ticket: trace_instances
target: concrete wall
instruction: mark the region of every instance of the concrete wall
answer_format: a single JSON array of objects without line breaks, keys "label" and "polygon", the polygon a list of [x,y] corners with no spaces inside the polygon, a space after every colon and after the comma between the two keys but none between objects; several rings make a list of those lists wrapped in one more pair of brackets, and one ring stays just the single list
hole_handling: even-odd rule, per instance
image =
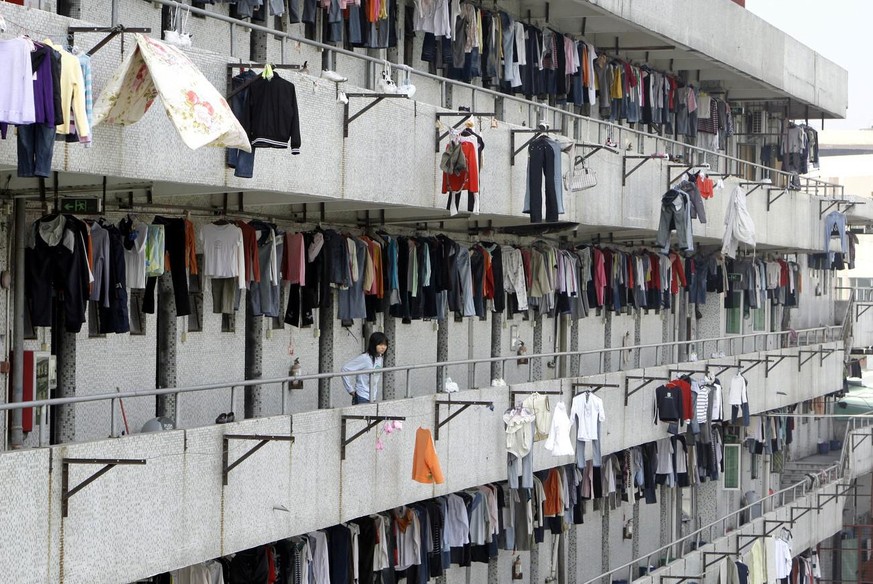
[{"label": "concrete wall", "polygon": [[[433,427],[433,396],[244,421],[226,427],[212,426],[0,454],[4,483],[11,486],[0,497],[0,522],[19,527],[4,530],[0,569],[17,582],[56,582],[93,584],[128,581],[408,503],[505,478],[502,411],[506,404],[506,387],[464,391],[452,398],[493,400],[496,411],[473,407],[442,428],[436,446],[447,481],[442,485],[423,485],[409,481],[415,430],[420,426]],[[789,361],[777,374],[766,378],[761,367],[747,373],[751,411],[764,411],[824,394],[840,383],[840,350],[818,368],[815,360],[799,374]],[[653,384],[632,396],[624,407],[625,372],[587,379],[620,385],[601,391],[607,415],[603,440],[604,454],[667,436],[665,424],[651,425]],[[118,466],[69,500],[69,517],[60,517],[61,468],[63,458],[146,459],[145,466]],[[404,430],[385,437],[385,450],[374,450],[375,429],[347,447],[345,461],[340,461],[340,436],[343,414],[377,414],[406,416]],[[222,434],[294,434],[296,443],[272,442],[231,472],[227,487],[221,485]],[[554,457],[537,442],[533,451],[536,470],[572,462],[571,457]],[[600,540],[595,512],[591,521],[578,528],[580,550]],[[559,384],[568,400],[572,379],[511,386],[516,389],[550,389]],[[70,485],[77,485],[99,467],[73,464],[70,469]],[[242,455],[253,442],[233,440],[228,447],[230,462]],[[638,544],[642,554],[659,544],[647,527]],[[632,512],[630,506],[609,518],[610,534],[621,515]],[[598,571],[588,562],[580,562],[580,574]],[[349,421],[349,435],[361,428],[362,421]],[[647,368],[645,374],[664,375],[664,368]],[[640,510],[641,518],[652,516],[653,510]],[[273,509],[284,505],[291,513]],[[628,553],[615,538],[616,548]],[[108,566],[105,557],[115,558]]]}]

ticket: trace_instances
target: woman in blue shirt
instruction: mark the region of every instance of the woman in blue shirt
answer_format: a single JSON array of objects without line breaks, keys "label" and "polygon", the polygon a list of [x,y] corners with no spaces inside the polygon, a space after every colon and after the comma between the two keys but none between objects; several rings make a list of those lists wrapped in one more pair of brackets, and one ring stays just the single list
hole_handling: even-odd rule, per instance
[{"label": "woman in blue shirt", "polygon": [[[367,351],[349,361],[341,368],[342,372],[366,371],[383,367],[383,358],[388,346],[388,338],[383,332],[376,332],[371,334],[368,343]],[[352,404],[363,404],[375,401],[378,387],[381,377],[381,373],[363,373],[352,376],[346,376],[342,378],[345,389],[352,397]]]}]

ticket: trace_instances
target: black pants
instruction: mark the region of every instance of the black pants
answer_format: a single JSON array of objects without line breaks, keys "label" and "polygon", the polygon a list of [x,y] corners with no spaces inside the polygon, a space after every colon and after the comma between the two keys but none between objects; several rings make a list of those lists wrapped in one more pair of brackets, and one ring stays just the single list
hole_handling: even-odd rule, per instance
[{"label": "black pants", "polygon": [[538,139],[533,142],[529,148],[528,185],[529,189],[529,205],[530,219],[532,223],[542,222],[542,197],[543,181],[545,177],[545,203],[546,213],[545,218],[546,222],[558,222],[557,187],[555,183],[555,159],[554,150],[547,139]]},{"label": "black pants", "polygon": [[[153,224],[165,225],[165,245],[171,264],[171,272],[177,316],[186,316],[191,313],[188,289],[188,279],[185,261],[186,255],[186,235],[185,220],[155,216]],[[148,277],[146,285],[143,306],[143,312],[151,314],[155,313],[155,292],[157,277]]]}]

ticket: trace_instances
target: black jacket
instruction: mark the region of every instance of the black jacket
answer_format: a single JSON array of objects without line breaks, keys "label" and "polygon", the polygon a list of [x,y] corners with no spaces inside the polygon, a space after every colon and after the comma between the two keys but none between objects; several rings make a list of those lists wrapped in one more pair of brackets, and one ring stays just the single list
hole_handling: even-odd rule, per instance
[{"label": "black jacket", "polygon": [[293,154],[299,154],[301,142],[296,92],[293,84],[274,73],[272,79],[258,78],[248,88],[248,96],[241,121],[253,148],[286,148],[290,146]]}]

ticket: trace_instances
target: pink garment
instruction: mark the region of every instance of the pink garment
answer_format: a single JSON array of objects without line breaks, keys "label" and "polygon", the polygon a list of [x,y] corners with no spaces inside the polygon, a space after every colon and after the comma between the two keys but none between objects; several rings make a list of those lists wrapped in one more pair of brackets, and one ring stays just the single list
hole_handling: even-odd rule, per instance
[{"label": "pink garment", "polygon": [[606,281],[606,277],[604,263],[604,257],[602,252],[595,247],[593,251],[594,277],[593,275],[596,297],[600,306],[604,303]]},{"label": "pink garment", "polygon": [[565,75],[574,75],[578,70],[578,54],[575,41],[568,37],[564,37],[565,63]]},{"label": "pink garment", "polygon": [[293,284],[305,284],[305,270],[306,262],[304,252],[304,238],[302,233],[286,233],[285,236],[283,270],[283,280]]}]

